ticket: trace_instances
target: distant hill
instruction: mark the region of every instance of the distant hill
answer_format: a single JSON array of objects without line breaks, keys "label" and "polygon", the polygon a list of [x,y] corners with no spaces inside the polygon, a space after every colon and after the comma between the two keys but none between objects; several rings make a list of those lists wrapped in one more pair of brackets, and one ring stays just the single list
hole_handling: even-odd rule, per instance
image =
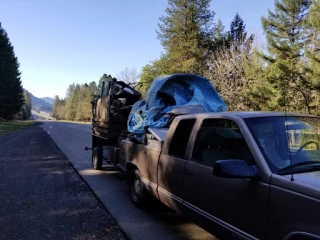
[{"label": "distant hill", "polygon": [[45,97],[41,98],[41,99],[50,104],[53,105],[54,99],[49,97]]},{"label": "distant hill", "polygon": [[29,92],[31,100],[32,106],[32,110],[39,111],[37,112],[41,111],[50,112],[52,111],[52,104],[51,104],[40,98],[36,97],[31,93]]}]

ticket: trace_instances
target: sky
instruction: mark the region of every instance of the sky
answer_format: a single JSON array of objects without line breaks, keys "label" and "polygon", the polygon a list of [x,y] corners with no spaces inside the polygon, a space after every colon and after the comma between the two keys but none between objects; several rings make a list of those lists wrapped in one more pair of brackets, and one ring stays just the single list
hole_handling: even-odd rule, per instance
[{"label": "sky", "polygon": [[[38,97],[53,97],[57,95],[64,97],[68,86],[73,83],[83,84],[98,80],[105,73],[115,76],[127,67],[136,68],[139,73],[143,66],[154,60],[158,59],[163,51],[162,47],[156,33],[160,17],[165,14],[168,0],[52,0],[0,0],[0,21],[3,27],[7,32],[16,54],[20,63],[21,78],[23,87]],[[238,12],[245,22],[248,32],[258,34],[260,39],[264,37],[261,25],[261,16],[267,16],[268,9],[273,10],[274,0],[211,0],[211,8],[215,13],[215,21],[221,19],[227,31],[234,16]]]}]

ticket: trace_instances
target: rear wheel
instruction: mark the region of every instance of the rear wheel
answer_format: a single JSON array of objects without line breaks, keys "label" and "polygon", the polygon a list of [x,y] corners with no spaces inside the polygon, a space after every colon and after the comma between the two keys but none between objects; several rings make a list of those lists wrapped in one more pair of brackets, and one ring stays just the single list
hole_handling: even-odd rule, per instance
[{"label": "rear wheel", "polygon": [[102,149],[98,147],[97,147],[92,150],[92,163],[93,169],[97,170],[101,170],[102,168],[102,160],[103,156]]},{"label": "rear wheel", "polygon": [[131,199],[134,204],[138,206],[141,206],[145,200],[144,197],[144,192],[143,185],[141,179],[139,170],[136,169],[131,172],[131,173],[129,182],[130,186]]}]

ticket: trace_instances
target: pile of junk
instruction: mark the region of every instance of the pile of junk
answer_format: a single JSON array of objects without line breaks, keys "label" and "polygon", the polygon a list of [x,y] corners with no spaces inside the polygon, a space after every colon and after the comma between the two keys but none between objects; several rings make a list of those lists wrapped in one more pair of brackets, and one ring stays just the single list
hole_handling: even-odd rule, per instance
[{"label": "pile of junk", "polygon": [[103,81],[102,90],[101,94],[92,100],[92,107],[93,117],[92,119],[93,141],[97,141],[92,145],[106,145],[115,146],[123,139],[128,138],[132,141],[139,143],[146,143],[146,136],[153,129],[167,129],[176,116],[195,113],[214,112],[226,111],[227,107],[225,103],[208,79],[200,76],[188,74],[178,74],[159,77],[153,80],[150,87],[142,99],[142,93],[139,89],[139,84],[129,84],[112,78],[107,80]]}]

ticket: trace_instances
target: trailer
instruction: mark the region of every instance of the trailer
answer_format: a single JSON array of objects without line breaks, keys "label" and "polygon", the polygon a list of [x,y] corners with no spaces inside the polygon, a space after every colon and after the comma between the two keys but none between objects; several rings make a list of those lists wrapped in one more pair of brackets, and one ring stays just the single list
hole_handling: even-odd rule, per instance
[{"label": "trailer", "polygon": [[117,79],[109,77],[103,81],[102,88],[100,95],[95,95],[91,101],[92,107],[92,144],[91,148],[85,146],[85,150],[92,150],[92,165],[94,170],[101,170],[104,159],[116,167],[118,163],[117,158],[120,141],[126,138],[128,134],[127,129],[127,121],[132,105],[141,97],[141,93],[134,88],[139,84],[132,84],[130,85],[124,82],[115,80]]}]

